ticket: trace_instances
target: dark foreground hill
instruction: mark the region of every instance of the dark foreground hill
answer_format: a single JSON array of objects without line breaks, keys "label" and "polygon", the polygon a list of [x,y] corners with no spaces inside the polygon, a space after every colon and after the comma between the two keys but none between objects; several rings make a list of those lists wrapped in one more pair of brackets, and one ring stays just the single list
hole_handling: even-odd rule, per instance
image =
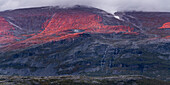
[{"label": "dark foreground hill", "polygon": [[5,75],[37,76],[54,76],[70,74],[73,75],[108,76],[113,75],[143,75],[153,77],[160,79],[169,80],[170,78],[170,13],[148,12],[118,12],[113,15],[102,10],[94,8],[81,6],[76,6],[71,8],[47,7],[24,9],[13,10],[9,11],[0,12],[0,74]]},{"label": "dark foreground hill", "polygon": [[0,84],[3,85],[169,85],[170,83],[170,82],[167,82],[153,79],[144,77],[142,76],[119,76],[103,77],[95,77],[79,76],[66,76],[50,77],[30,77],[14,76],[0,76]]}]

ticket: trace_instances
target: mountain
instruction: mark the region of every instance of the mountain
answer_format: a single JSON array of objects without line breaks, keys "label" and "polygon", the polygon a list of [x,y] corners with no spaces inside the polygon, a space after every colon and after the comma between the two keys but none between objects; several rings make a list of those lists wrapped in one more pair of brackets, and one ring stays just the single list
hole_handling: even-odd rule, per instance
[{"label": "mountain", "polygon": [[81,75],[96,76],[119,75],[143,75],[153,77],[160,79],[169,80],[170,78],[170,13],[166,12],[116,12],[115,14],[111,14],[99,9],[90,7],[82,6],[75,6],[70,8],[50,7],[44,7],[23,9],[11,10],[0,12],[0,74],[5,75],[35,76],[45,76],[68,75]]}]

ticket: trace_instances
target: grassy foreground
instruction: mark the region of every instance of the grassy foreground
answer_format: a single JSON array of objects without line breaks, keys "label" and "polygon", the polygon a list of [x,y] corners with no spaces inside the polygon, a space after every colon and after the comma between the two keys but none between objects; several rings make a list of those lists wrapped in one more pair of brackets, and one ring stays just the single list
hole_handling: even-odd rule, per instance
[{"label": "grassy foreground", "polygon": [[170,85],[170,82],[167,82],[159,80],[152,79],[147,77],[139,76],[118,76],[102,77],[95,77],[79,76],[59,76],[39,77],[31,77],[15,76],[0,76],[0,85]]}]

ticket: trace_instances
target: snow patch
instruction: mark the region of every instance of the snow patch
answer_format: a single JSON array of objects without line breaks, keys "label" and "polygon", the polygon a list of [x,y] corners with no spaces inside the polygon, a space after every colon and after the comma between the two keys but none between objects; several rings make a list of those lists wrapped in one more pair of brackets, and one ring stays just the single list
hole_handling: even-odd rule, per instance
[{"label": "snow patch", "polygon": [[15,19],[12,17],[7,17],[8,19],[13,20]]},{"label": "snow patch", "polygon": [[119,19],[117,20],[125,21],[125,20],[121,18],[121,17],[114,14],[114,16],[113,14],[114,18]]},{"label": "snow patch", "polygon": [[115,15],[114,16],[115,18],[119,20],[122,20],[119,16]]},{"label": "snow patch", "polygon": [[22,29],[22,28],[15,24],[9,21],[8,21],[10,24],[20,29],[21,31]]}]

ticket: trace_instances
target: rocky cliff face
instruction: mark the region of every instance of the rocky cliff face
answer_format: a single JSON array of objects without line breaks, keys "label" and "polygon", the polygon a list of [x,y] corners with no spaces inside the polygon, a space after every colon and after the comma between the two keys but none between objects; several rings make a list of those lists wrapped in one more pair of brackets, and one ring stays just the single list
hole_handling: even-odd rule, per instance
[{"label": "rocky cliff face", "polygon": [[37,76],[50,76],[70,74],[79,74],[95,76],[106,75],[116,75],[127,74],[134,75],[136,74],[150,76],[168,80],[170,76],[170,61],[169,63],[170,57],[170,28],[170,13],[137,12],[118,12],[113,15],[99,9],[80,6],[76,6],[71,8],[48,7],[25,9],[21,9],[10,11],[1,12],[0,15],[0,63],[0,73],[8,75]]}]

